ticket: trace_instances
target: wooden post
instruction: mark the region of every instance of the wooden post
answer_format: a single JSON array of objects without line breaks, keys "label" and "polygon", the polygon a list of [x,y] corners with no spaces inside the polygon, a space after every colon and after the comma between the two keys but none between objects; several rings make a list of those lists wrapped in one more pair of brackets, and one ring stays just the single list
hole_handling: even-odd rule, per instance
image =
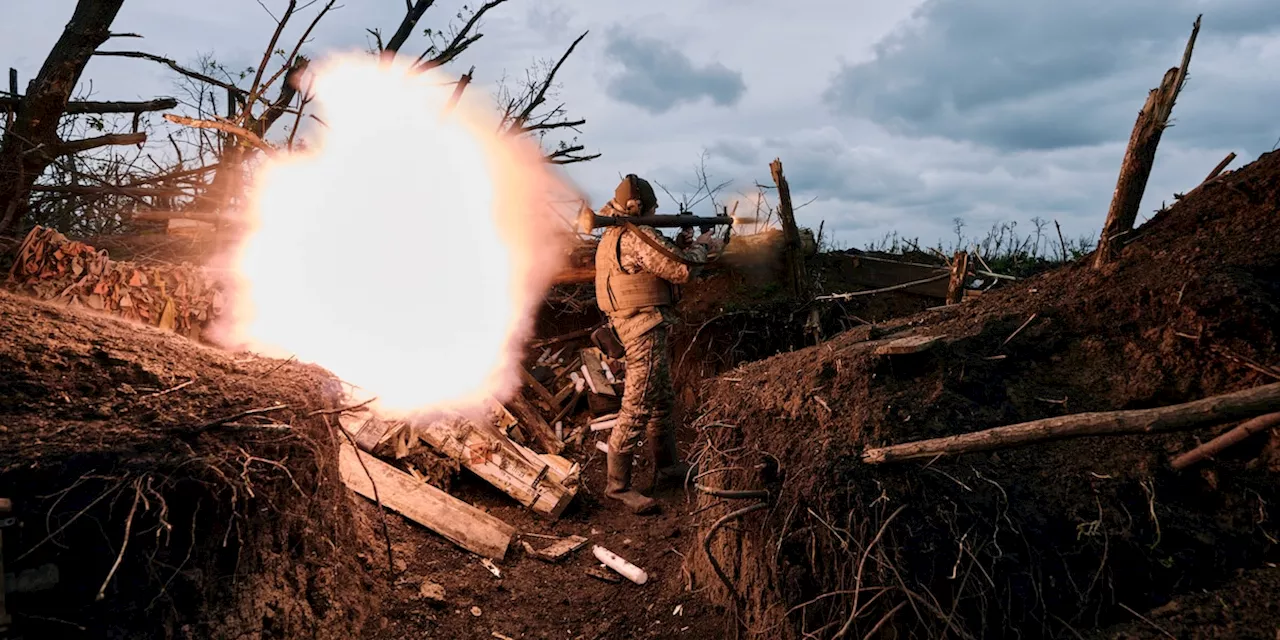
[{"label": "wooden post", "polygon": [[1157,148],[1172,111],[1176,99],[1184,84],[1195,41],[1201,24],[1201,18],[1197,17],[1180,66],[1171,68],[1167,71],[1159,87],[1150,91],[1143,107],[1139,113],[1126,150],[1107,217],[1095,252],[1094,269],[1101,268],[1115,259],[1122,236],[1132,230],[1153,165]]},{"label": "wooden post", "polygon": [[966,278],[968,271],[968,261],[969,255],[966,251],[960,250],[955,253],[951,267],[950,278],[947,295],[947,305],[962,303],[964,297],[964,287]]},{"label": "wooden post", "polygon": [[1084,413],[1050,418],[939,438],[866,449],[862,455],[863,462],[877,464],[1018,447],[1029,444],[1086,436],[1155,433],[1189,429],[1249,418],[1280,411],[1280,382],[1181,404],[1149,409]]},{"label": "wooden post", "polygon": [[18,73],[16,68],[9,68],[9,92],[10,96],[13,100],[13,106],[6,110],[6,133],[13,127],[17,112],[20,107],[18,88]]},{"label": "wooden post", "polygon": [[472,80],[475,68],[473,65],[468,72],[460,78],[442,112],[442,117],[447,115],[452,112],[460,100],[463,93]]},{"label": "wooden post", "polygon": [[807,294],[807,279],[798,228],[795,219],[789,186],[784,175],[781,160],[776,158],[770,165],[771,174],[779,193],[779,204],[778,211],[783,230],[785,242],[784,249],[784,264],[791,295],[796,298],[804,298]]}]

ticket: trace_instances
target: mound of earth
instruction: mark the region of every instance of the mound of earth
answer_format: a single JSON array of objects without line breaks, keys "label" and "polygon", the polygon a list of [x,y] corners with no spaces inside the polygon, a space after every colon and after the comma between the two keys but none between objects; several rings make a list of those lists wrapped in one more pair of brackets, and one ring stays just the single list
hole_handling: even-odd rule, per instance
[{"label": "mound of earth", "polygon": [[342,391],[333,377],[318,368],[210,349],[161,330],[0,292],[0,467],[0,497],[12,499],[16,524],[1,529],[11,586],[24,583],[24,576],[56,576],[56,582],[8,595],[8,608],[25,637],[352,638],[364,627],[378,589],[358,564],[356,530],[347,491],[338,478],[334,436],[327,421]]},{"label": "mound of earth", "polygon": [[[1167,459],[1224,430],[1068,440],[918,463],[870,465],[860,461],[864,447],[956,434],[1070,413],[1164,406],[1280,380],[1280,212],[1280,153],[1272,153],[1195,191],[1136,231],[1116,263],[1100,271],[1081,261],[959,305],[846,332],[816,346],[740,367],[708,383],[702,393],[699,448],[705,484],[719,489],[768,491],[756,511],[721,517],[758,502],[702,496],[699,539],[711,532],[715,566],[699,551],[694,575],[736,613],[732,626],[751,637],[863,637],[885,629],[910,637],[1069,637],[1133,621],[1187,594],[1232,588],[1238,572],[1280,560],[1280,530],[1271,514],[1280,495],[1277,435],[1263,432],[1208,463],[1175,474]],[[944,336],[941,346],[910,356],[876,356],[872,349],[886,336]],[[1232,637],[1275,637],[1274,616],[1238,614]],[[1194,626],[1209,618],[1186,615],[1187,637],[1219,637]],[[1271,606],[1244,596],[1230,600],[1237,612]]]}]

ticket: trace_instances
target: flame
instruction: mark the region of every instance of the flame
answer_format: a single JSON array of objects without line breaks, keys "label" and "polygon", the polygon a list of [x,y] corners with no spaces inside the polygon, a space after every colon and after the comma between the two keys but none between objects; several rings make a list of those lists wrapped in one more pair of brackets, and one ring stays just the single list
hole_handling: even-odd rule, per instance
[{"label": "flame", "polygon": [[229,338],[262,353],[314,362],[374,397],[383,412],[401,413],[446,408],[469,411],[490,396],[506,399],[521,384],[516,370],[539,303],[565,258],[565,226],[554,218],[552,203],[574,190],[550,171],[534,145],[498,134],[493,112],[465,98],[444,115],[454,86],[436,72],[419,73],[360,54],[332,59],[317,70],[312,87],[325,124],[307,151],[270,158],[256,175],[249,210],[251,229],[232,262],[239,281]]}]

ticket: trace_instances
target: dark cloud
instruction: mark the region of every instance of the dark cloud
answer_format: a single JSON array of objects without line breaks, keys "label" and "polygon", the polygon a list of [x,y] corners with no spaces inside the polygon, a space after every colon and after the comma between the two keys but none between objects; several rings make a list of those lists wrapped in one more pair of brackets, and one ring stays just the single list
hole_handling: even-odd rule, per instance
[{"label": "dark cloud", "polygon": [[605,93],[618,101],[636,106],[654,114],[665,113],[682,104],[697,102],[705,97],[717,106],[733,106],[740,100],[746,89],[741,72],[732,70],[717,62],[699,66],[694,64],[689,57],[669,44],[656,39],[627,33],[617,27],[608,34],[609,41],[605,48],[605,56],[622,67],[622,71],[608,80]]},{"label": "dark cloud", "polygon": [[[1226,0],[1209,4],[1198,0],[1084,0],[1072,3],[1010,0],[927,0],[907,24],[876,45],[872,61],[842,66],[823,97],[828,106],[838,113],[868,118],[894,132],[917,137],[935,136],[970,141],[1004,150],[1044,150],[1098,144],[1126,138],[1146,90],[1157,84],[1165,68],[1176,65],[1196,14],[1207,8],[1188,85],[1175,115],[1194,125],[1181,133],[1219,143],[1254,143],[1259,128],[1275,130],[1271,108],[1280,89],[1267,80],[1274,62],[1260,45],[1250,49],[1249,36],[1280,31],[1280,13],[1274,0]],[[1230,71],[1252,63],[1255,68],[1244,75]],[[1225,132],[1212,129],[1232,122]],[[1230,91],[1231,101],[1221,100]]]}]

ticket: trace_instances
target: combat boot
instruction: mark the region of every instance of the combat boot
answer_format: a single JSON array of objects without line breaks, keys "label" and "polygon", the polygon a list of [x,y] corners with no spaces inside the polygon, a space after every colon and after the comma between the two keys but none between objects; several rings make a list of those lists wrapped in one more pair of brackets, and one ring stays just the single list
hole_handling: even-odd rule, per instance
[{"label": "combat boot", "polygon": [[610,498],[620,501],[635,514],[645,514],[654,512],[658,506],[657,502],[633,489],[631,484],[633,453],[625,453],[615,452],[611,447],[607,454],[607,483],[605,495]]},{"label": "combat boot", "polygon": [[690,464],[680,459],[674,430],[669,430],[664,433],[649,433],[648,441],[653,453],[654,469],[654,477],[653,488],[674,485],[682,485],[696,473]]}]

